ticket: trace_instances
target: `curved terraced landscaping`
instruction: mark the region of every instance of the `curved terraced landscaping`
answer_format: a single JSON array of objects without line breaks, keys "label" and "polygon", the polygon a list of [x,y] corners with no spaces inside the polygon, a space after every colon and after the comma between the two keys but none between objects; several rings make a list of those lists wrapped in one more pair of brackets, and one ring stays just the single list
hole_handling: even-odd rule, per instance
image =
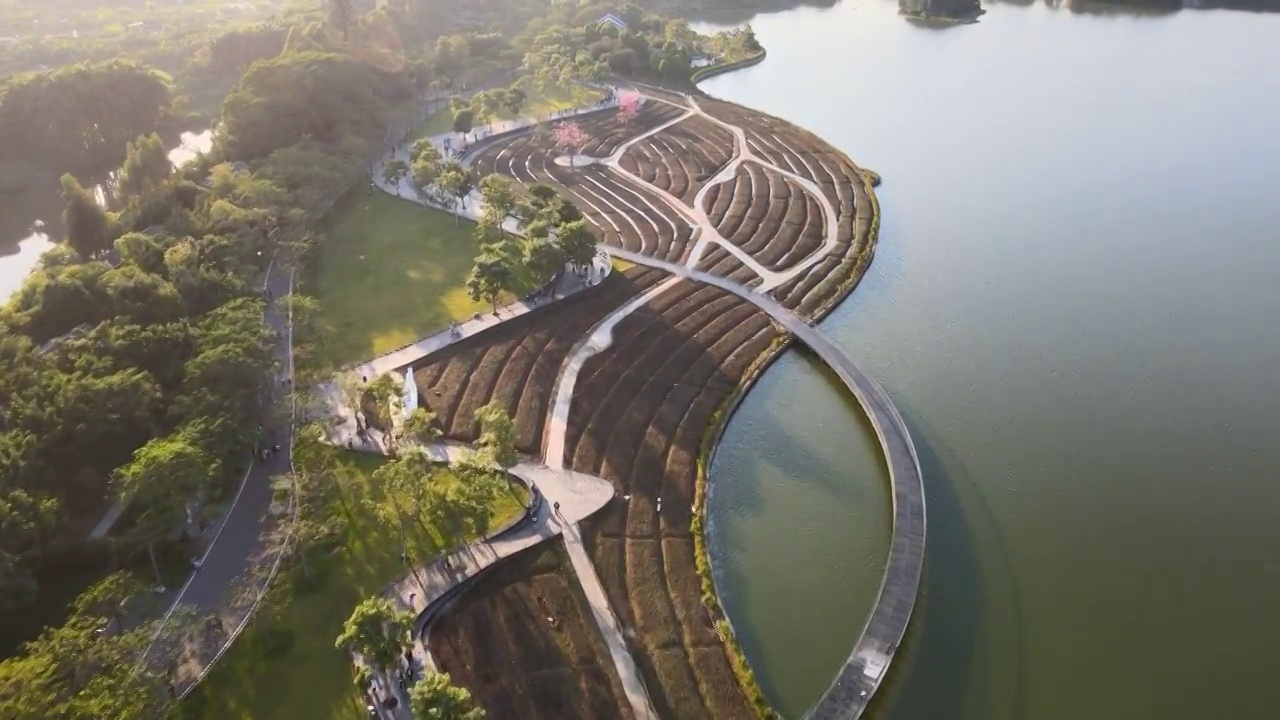
[{"label": "curved terraced landscaping", "polygon": [[712,186],[703,202],[708,216],[721,235],[742,249],[770,270],[783,270],[796,265],[821,249],[826,232],[825,219],[819,203],[792,179],[754,163],[745,163],[739,167],[732,182]]},{"label": "curved terraced landscaping", "polygon": [[[749,150],[759,158],[814,182],[837,211],[836,248],[806,271],[778,288],[773,294],[784,305],[804,316],[815,319],[844,297],[870,261],[875,234],[878,230],[878,204],[875,199],[871,178],[860,170],[845,156],[814,135],[779,119],[718,100],[699,98],[699,104],[709,115],[742,128]],[[717,199],[720,204],[731,203],[731,199]],[[715,211],[708,207],[709,216]]]},{"label": "curved terraced landscaping", "polygon": [[453,344],[413,365],[420,402],[437,414],[443,438],[471,443],[479,437],[479,426],[473,415],[477,409],[496,399],[515,422],[517,448],[524,453],[536,455],[541,447],[549,397],[558,371],[573,344],[606,313],[662,280],[663,273],[639,267],[611,274],[599,287],[556,302],[553,306],[535,311]]},{"label": "curved terraced landscaping", "polygon": [[[545,182],[563,188],[608,244],[674,261],[680,261],[687,254],[693,230],[684,218],[663,204],[650,190],[620,181],[617,176],[598,166],[568,168],[554,162],[559,155],[551,141],[532,134],[524,134],[485,148],[473,163],[480,175],[495,172],[525,183]],[[638,121],[632,124],[633,131],[641,132],[646,128]]]},{"label": "curved terraced landscaping", "polygon": [[704,118],[690,117],[632,146],[620,159],[622,167],[657,187],[692,205],[697,193],[716,173],[727,165],[733,156],[733,136],[728,130]]},{"label": "curved terraced landscaping", "polygon": [[691,527],[700,444],[713,415],[740,382],[747,368],[781,336],[766,316],[751,305],[720,290],[685,281],[617,326],[612,348],[590,359],[580,377],[570,417],[566,447],[572,468],[609,479],[630,501],[611,505],[584,525],[584,536],[613,607],[625,626],[634,628],[633,651],[659,715],[665,718],[721,718],[752,717],[751,707],[738,688],[731,661],[701,600]]},{"label": "curved terraced landscaping", "polygon": [[[772,715],[721,620],[697,537],[708,441],[742,391],[791,338],[751,297],[690,279],[662,282],[669,275],[632,268],[611,285],[502,326],[430,357],[414,369],[422,400],[439,413],[448,438],[475,439],[474,409],[495,398],[513,411],[520,450],[533,455],[563,434],[564,467],[612,482],[619,498],[582,523],[581,535],[656,715],[663,718],[752,718]],[[500,173],[525,184],[540,182],[556,187],[582,210],[603,243],[671,267],[702,271],[769,294],[804,320],[816,321],[851,290],[872,256],[879,217],[870,176],[819,139],[784,122],[711,98],[690,99],[667,92],[649,92],[638,118],[624,128],[613,110],[591,113],[578,121],[595,139],[581,153],[591,159],[568,168],[548,137],[532,131],[485,142],[469,159],[479,174]],[[481,672],[488,649],[466,654],[460,649],[502,647],[495,626],[479,619],[486,611],[496,618],[509,611],[477,597],[467,607],[466,621],[450,624],[448,638],[460,681],[513,715],[536,717],[525,681]],[[513,602],[539,583],[537,574],[494,591]],[[565,691],[560,705],[569,715],[598,701]],[[577,366],[558,404],[549,397],[576,356]],[[548,647],[524,622],[505,632]],[[600,346],[582,344],[602,324],[613,329]]]},{"label": "curved terraced landscaping", "polygon": [[559,541],[524,551],[478,579],[475,584],[431,629],[428,648],[441,670],[450,674],[454,681],[469,688],[490,717],[538,720],[594,720],[600,718],[632,719],[632,711],[622,697],[620,682],[592,622],[591,615]]}]

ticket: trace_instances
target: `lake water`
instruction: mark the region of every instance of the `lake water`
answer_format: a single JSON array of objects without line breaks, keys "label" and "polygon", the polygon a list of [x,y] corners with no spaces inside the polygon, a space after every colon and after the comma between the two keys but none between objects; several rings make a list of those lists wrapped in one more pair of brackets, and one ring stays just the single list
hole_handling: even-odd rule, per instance
[{"label": "lake water", "polygon": [[[27,274],[38,262],[41,255],[52,246],[62,234],[61,219],[63,205],[59,183],[54,178],[49,185],[30,189],[20,193],[0,194],[0,303],[20,287]],[[197,133],[185,132],[181,134],[179,144],[168,153],[171,161],[176,168],[211,148],[212,130]],[[99,191],[100,198],[105,196]]]},{"label": "lake water", "polygon": [[[925,581],[911,630],[869,715],[882,720],[1003,720],[1275,718],[1280,711],[1280,366],[1280,15],[1190,10],[1162,16],[1094,15],[1041,6],[990,5],[980,24],[942,29],[921,28],[898,17],[893,1],[847,0],[829,10],[799,9],[751,20],[770,57],[761,65],[705,82],[706,91],[786,118],[814,131],[882,175],[883,228],[876,259],[861,286],[821,327],[892,394],[911,426],[926,474],[929,532]],[[731,422],[712,471],[712,553],[724,604],[770,697],[787,717],[798,717],[818,697],[858,636],[879,584],[889,533],[887,475],[861,413],[813,360],[793,351],[768,371]]]}]

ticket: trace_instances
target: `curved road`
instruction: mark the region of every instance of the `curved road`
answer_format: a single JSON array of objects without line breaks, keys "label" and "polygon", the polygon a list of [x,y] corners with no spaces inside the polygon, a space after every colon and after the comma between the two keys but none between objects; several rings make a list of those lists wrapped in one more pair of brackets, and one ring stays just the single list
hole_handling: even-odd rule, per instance
[{"label": "curved road", "polygon": [[917,595],[924,560],[926,520],[922,474],[916,452],[903,419],[882,388],[862,372],[840,350],[804,320],[768,296],[753,291],[727,279],[610,246],[606,250],[614,256],[725,290],[754,304],[806,345],[835,372],[864,408],[878,436],[889,467],[893,504],[893,530],[889,554],[879,595],[857,644],[829,687],[805,716],[808,720],[853,720],[861,715],[880,684],[909,623]]}]

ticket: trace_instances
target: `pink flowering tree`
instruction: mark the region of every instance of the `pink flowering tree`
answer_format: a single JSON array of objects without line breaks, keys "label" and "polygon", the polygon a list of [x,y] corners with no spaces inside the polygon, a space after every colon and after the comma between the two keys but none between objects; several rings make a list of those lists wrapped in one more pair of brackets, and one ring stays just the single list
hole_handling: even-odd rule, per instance
[{"label": "pink flowering tree", "polygon": [[617,116],[619,120],[625,127],[630,125],[638,116],[642,103],[642,98],[640,94],[633,90],[625,90],[619,93],[617,103],[618,107]]},{"label": "pink flowering tree", "polygon": [[565,121],[557,125],[553,130],[552,137],[556,147],[570,154],[570,166],[573,166],[574,158],[592,139],[590,135],[582,129],[578,123],[573,121]]}]

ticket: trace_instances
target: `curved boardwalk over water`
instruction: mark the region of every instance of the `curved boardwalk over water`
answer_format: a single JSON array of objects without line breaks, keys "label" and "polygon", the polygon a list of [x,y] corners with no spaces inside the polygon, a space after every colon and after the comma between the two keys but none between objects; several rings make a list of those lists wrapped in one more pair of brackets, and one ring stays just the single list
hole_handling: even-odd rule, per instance
[{"label": "curved boardwalk over water", "polygon": [[818,702],[805,715],[814,720],[859,718],[883,679],[890,662],[906,630],[916,599],[924,560],[926,519],[922,476],[916,452],[903,419],[882,388],[858,369],[848,357],[809,324],[768,296],[750,290],[730,280],[638,254],[611,248],[610,252],[623,259],[721,288],[753,303],[799,339],[836,373],[864,408],[878,436],[889,468],[893,502],[893,531],[889,556],[879,594],[862,634],[839,673]]},{"label": "curved boardwalk over water", "polygon": [[[544,448],[549,466],[558,467],[568,459],[622,484],[625,502],[592,535],[610,541],[573,564],[593,588],[602,585],[592,565],[598,561],[607,569],[600,607],[616,606],[638,631],[635,647],[657,706],[634,692],[635,715],[678,714],[673,697],[698,716],[748,717],[747,700],[731,692],[705,692],[731,673],[725,657],[702,653],[706,668],[693,661],[702,648],[687,641],[708,629],[687,619],[701,616],[696,593],[671,592],[671,586],[695,587],[692,541],[673,548],[654,540],[687,534],[675,508],[695,503],[689,471],[694,444],[681,448],[680,431],[709,421],[711,401],[699,405],[694,423],[685,423],[711,382],[707,366],[744,368],[728,365],[783,328],[814,351],[855,395],[875,428],[889,467],[893,502],[893,536],[878,599],[851,654],[806,718],[859,718],[882,681],[911,618],[922,572],[925,544],[925,506],[920,466],[905,424],[885,392],[809,324],[839,302],[872,258],[878,215],[868,175],[822,141],[782,121],[709,98],[649,90],[639,119],[625,127],[608,113],[591,115],[593,143],[570,161],[532,133],[512,133],[477,147],[465,158],[481,174],[500,173],[523,183],[546,182],[577,203],[609,251],[617,257],[727,292],[742,310],[712,318],[706,294],[697,303],[673,281],[652,289],[644,301],[620,307],[581,344],[560,370]],[[631,321],[632,342],[663,341],[683,366],[670,365],[672,378],[700,391],[671,398],[662,373],[649,377],[633,363],[576,392],[577,370],[612,342],[613,326]],[[597,625],[619,647],[614,659],[621,677],[638,677],[615,619]],[[662,307],[652,317],[669,318],[640,326],[625,317],[649,301]],[[599,409],[607,405],[641,409],[626,424]],[[659,460],[632,450],[652,438],[663,439]],[[632,592],[632,581],[665,589],[651,598]],[[684,624],[685,637],[659,637],[678,620]],[[484,200],[473,196],[462,215],[478,216]],[[586,417],[574,430],[570,404]],[[663,514],[660,496],[677,497]],[[598,419],[604,436],[589,438]],[[651,480],[660,475],[668,492]],[[656,298],[668,289],[673,299]]]}]

